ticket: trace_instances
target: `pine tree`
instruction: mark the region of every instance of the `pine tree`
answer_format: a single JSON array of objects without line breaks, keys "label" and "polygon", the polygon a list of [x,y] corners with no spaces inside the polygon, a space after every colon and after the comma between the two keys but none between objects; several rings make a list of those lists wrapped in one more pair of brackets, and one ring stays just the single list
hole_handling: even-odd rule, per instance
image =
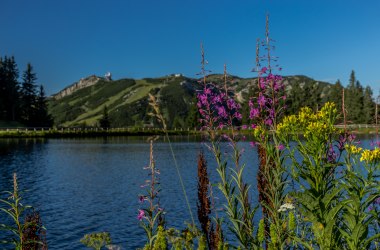
[{"label": "pine tree", "polygon": [[1,79],[1,103],[0,107],[3,108],[1,118],[7,120],[12,121],[16,121],[18,117],[19,113],[20,96],[19,91],[19,84],[18,80],[19,74],[17,66],[14,57],[9,58],[5,56],[2,62]]},{"label": "pine tree", "polygon": [[173,120],[171,127],[173,129],[181,129],[183,127],[182,122],[182,118],[181,120],[180,116],[176,115]]},{"label": "pine tree", "polygon": [[354,118],[353,107],[354,105],[355,107],[355,83],[356,81],[355,72],[352,70],[347,88],[345,95],[345,106],[347,113],[347,121],[351,123],[353,123]]},{"label": "pine tree", "polygon": [[347,88],[346,96],[345,101],[347,112],[347,118],[348,122],[353,123],[362,123],[364,119],[362,111],[363,107],[363,88],[359,81],[356,79],[354,70],[353,72],[352,70],[350,77],[349,84]]},{"label": "pine tree", "polygon": [[34,123],[33,125],[37,127],[51,127],[53,124],[53,120],[50,114],[48,113],[47,100],[44,89],[42,85],[40,85],[37,97],[36,106],[36,110],[34,118]]},{"label": "pine tree", "polygon": [[[341,80],[337,80],[335,84],[331,86],[331,89],[329,93],[327,98],[326,98],[328,102],[332,102],[335,103],[338,113],[342,113],[342,95],[343,87],[340,81]],[[341,118],[340,120],[342,120]]]},{"label": "pine tree", "polygon": [[187,116],[186,119],[186,127],[190,129],[198,128],[199,126],[199,122],[200,116],[197,105],[197,99],[195,95],[190,104],[191,105]]},{"label": "pine tree", "polygon": [[35,117],[36,115],[36,104],[37,100],[36,87],[35,83],[37,79],[36,75],[33,71],[33,66],[29,63],[28,62],[27,67],[27,68],[23,74],[23,81],[21,87],[21,113],[21,121],[25,123],[25,124],[29,126],[33,126],[36,121]]},{"label": "pine tree", "polygon": [[373,94],[372,89],[368,86],[364,89],[363,104],[363,123],[368,124],[374,123],[375,108],[375,104],[373,100],[372,95]]},{"label": "pine tree", "polygon": [[356,123],[365,123],[365,116],[363,111],[364,105],[363,107],[364,99],[364,91],[363,87],[359,81],[356,81],[355,88],[356,88],[355,95],[355,101],[356,105],[354,108],[354,113],[356,117]]},{"label": "pine tree", "polygon": [[4,62],[2,57],[0,57],[0,120],[4,120],[6,116],[6,112],[5,97],[5,88],[6,90],[5,81],[5,62]]},{"label": "pine tree", "polygon": [[99,124],[101,128],[106,129],[110,128],[110,121],[108,113],[108,109],[106,105],[105,104],[103,111],[103,115],[101,119],[99,120]]}]

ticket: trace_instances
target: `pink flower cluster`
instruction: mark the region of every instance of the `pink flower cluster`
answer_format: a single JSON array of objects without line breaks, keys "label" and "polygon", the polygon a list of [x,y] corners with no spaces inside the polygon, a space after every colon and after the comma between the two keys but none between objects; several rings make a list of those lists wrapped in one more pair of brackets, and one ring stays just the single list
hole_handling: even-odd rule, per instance
[{"label": "pink flower cluster", "polygon": [[257,97],[250,98],[249,103],[250,112],[249,116],[252,122],[252,128],[254,128],[258,125],[260,125],[271,129],[275,126],[277,118],[279,114],[285,107],[284,103],[287,97],[284,95],[285,89],[281,75],[276,75],[269,73],[266,77],[261,77],[261,74],[265,74],[268,70],[264,66],[260,72],[258,83],[258,90],[259,92]]},{"label": "pink flower cluster", "polygon": [[214,84],[205,84],[202,90],[197,93],[197,97],[198,101],[197,105],[199,112],[201,116],[200,122],[203,130],[208,130],[220,128],[233,126],[234,122],[242,120],[242,116],[240,112],[241,106],[231,97],[225,91]]}]

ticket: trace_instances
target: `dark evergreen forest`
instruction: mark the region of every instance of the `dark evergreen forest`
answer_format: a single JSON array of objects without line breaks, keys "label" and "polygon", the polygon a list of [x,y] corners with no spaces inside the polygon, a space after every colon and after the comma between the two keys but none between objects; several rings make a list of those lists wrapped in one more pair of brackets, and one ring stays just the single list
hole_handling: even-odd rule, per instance
[{"label": "dark evergreen forest", "polygon": [[37,77],[30,62],[20,76],[18,67],[14,57],[0,57],[0,119],[4,127],[10,124],[16,124],[31,127],[50,127],[53,125],[53,121],[51,117],[48,113],[47,100],[44,89],[42,85],[37,85]]}]

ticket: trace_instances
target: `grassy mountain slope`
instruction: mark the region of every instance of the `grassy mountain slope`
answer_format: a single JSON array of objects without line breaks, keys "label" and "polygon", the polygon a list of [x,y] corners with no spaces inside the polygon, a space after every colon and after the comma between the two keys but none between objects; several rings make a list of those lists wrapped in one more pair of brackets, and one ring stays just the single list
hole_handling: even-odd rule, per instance
[{"label": "grassy mountain slope", "polygon": [[[186,127],[186,120],[192,105],[194,105],[194,96],[199,85],[197,79],[193,79],[184,77],[167,76],[159,78],[147,78],[139,80],[131,79],[123,79],[112,81],[106,81],[102,79],[92,86],[81,88],[62,98],[52,98],[49,102],[49,110],[53,117],[56,126],[96,126],[103,113],[103,109],[105,105],[107,106],[112,127],[139,126],[157,126],[148,114],[150,110],[148,102],[148,94],[150,93],[156,96],[170,127]],[[321,101],[328,91],[331,85],[327,83],[319,82],[305,76],[291,76],[285,78],[285,83],[289,92],[295,85],[299,89],[312,89],[316,95]],[[229,79],[228,85],[235,90],[237,100],[241,102],[246,100],[250,88],[255,89],[256,85],[256,79],[252,78],[242,78],[231,76]],[[216,74],[208,76],[208,80],[218,83],[222,83],[223,79],[221,75]]]},{"label": "grassy mountain slope", "polygon": [[[151,120],[146,115],[148,104],[147,98],[149,93],[158,95],[159,99],[168,104],[168,108],[162,111],[168,116],[173,113],[173,108],[169,107],[172,103],[177,104],[176,99],[185,98],[185,101],[179,101],[180,106],[186,109],[186,102],[190,97],[186,99],[187,92],[181,87],[180,83],[186,80],[182,77],[172,77],[168,78],[156,78],[154,79],[148,78],[140,80],[128,79],[123,79],[109,82],[102,80],[92,86],[80,89],[60,99],[52,98],[49,102],[49,112],[53,115],[56,126],[79,126],[84,125],[95,126],[102,115],[104,105],[108,107],[110,117],[114,126],[128,126],[141,125]],[[179,98],[177,94],[181,95]]]}]

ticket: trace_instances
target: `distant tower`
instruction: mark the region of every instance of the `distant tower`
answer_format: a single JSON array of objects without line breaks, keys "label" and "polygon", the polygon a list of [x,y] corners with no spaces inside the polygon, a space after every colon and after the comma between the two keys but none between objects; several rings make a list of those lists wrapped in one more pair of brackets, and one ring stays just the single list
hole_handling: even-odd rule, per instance
[{"label": "distant tower", "polygon": [[111,81],[112,79],[112,77],[111,72],[107,72],[105,75],[106,82],[107,81]]}]

